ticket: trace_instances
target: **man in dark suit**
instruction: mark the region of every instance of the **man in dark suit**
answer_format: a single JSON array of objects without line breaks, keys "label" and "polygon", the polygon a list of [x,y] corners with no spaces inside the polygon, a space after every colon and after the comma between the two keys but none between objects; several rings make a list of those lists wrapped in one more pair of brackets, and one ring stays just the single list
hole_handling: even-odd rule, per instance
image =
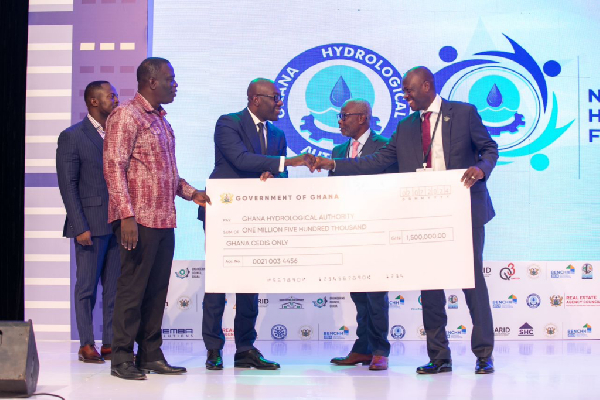
[{"label": "man in dark suit", "polygon": [[[209,179],[259,178],[265,180],[271,177],[287,178],[286,167],[305,165],[304,155],[286,158],[287,145],[284,133],[269,122],[278,120],[282,103],[280,91],[271,80],[257,78],[251,82],[247,90],[248,107],[237,113],[222,115],[216,123],[214,138],[215,144],[215,167]],[[257,336],[255,325],[258,314],[258,293],[236,293],[236,314],[234,322],[234,333],[237,352],[234,357],[234,366],[239,367],[263,369],[278,369],[281,365],[263,358],[261,353],[253,345]],[[225,293],[205,293],[203,307],[203,316],[202,335],[208,353],[205,367],[210,370],[223,370],[223,363],[221,351],[226,341],[222,329],[222,320],[225,304]],[[200,207],[198,219],[205,221],[204,208]]]},{"label": "man in dark suit", "polygon": [[[386,370],[388,366],[388,358],[390,350],[390,344],[387,338],[389,326],[389,305],[388,292],[353,292],[349,294],[357,309],[357,338],[349,354],[344,357],[334,357],[330,363],[343,366],[370,363],[369,370]],[[366,156],[372,154],[388,143],[387,139],[382,137],[370,130],[370,125],[372,112],[370,104],[366,100],[360,99],[350,99],[344,103],[338,116],[338,122],[342,135],[349,137],[348,141],[333,148],[332,158],[354,158]],[[398,172],[397,164],[395,163],[384,172]],[[329,176],[336,176],[335,172],[329,170]]]},{"label": "man in dark suit", "polygon": [[[495,214],[486,184],[498,158],[498,147],[485,128],[475,107],[469,104],[444,100],[436,94],[433,74],[426,67],[416,67],[407,72],[403,81],[404,97],[415,112],[400,122],[388,145],[372,155],[355,159],[331,160],[318,158],[312,169],[333,169],[339,174],[371,173],[378,172],[397,161],[401,172],[413,172],[425,166],[434,170],[467,169],[460,180],[471,190],[471,204],[474,262],[475,289],[463,289],[473,324],[471,343],[473,352],[477,358],[475,373],[485,374],[494,372],[492,355],[494,342],[493,325],[488,293],[482,270],[483,264],[484,226]],[[427,337],[427,346],[430,362],[416,370],[421,374],[433,374],[452,370],[451,356],[445,329],[447,322],[445,307],[445,295],[443,290],[422,291],[423,322]]]},{"label": "man in dark suit", "polygon": [[[103,142],[107,116],[119,105],[116,89],[107,81],[94,81],[87,85],[83,94],[89,114],[80,122],[66,129],[59,135],[56,156],[56,167],[60,192],[67,212],[63,235],[74,239],[77,270],[74,297],[77,327],[80,338],[79,360],[88,363],[103,363],[105,359],[111,359],[111,345],[113,337],[112,323],[117,279],[120,273],[120,264],[119,251],[115,236],[108,221],[108,192],[103,173]],[[102,345],[100,353],[95,349],[92,320],[92,314],[96,301],[97,287],[100,279],[102,283],[103,293],[103,322]]]}]

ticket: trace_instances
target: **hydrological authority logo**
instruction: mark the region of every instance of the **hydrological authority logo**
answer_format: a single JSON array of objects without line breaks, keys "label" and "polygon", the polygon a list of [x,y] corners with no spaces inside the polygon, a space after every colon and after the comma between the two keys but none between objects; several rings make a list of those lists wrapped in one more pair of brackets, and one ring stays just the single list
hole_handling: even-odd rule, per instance
[{"label": "hydrological authority logo", "polygon": [[281,70],[275,79],[275,83],[281,92],[284,105],[275,124],[285,132],[289,148],[296,154],[306,152],[330,158],[333,147],[348,140],[339,131],[337,115],[345,101],[351,98],[361,98],[366,100],[372,105],[373,115],[371,122],[371,128],[374,132],[387,138],[391,136],[399,121],[409,114],[409,106],[403,98],[401,75],[393,65],[379,54],[369,49],[351,44],[336,43],[318,46],[305,51],[294,58]]},{"label": "hydrological authority logo", "polygon": [[558,103],[556,93],[549,93],[548,78],[557,77],[561,72],[561,65],[555,60],[546,61],[541,68],[529,52],[508,36],[504,35],[513,51],[499,51],[493,50],[481,51],[457,62],[458,51],[453,46],[445,46],[440,49],[439,56],[442,61],[450,64],[435,73],[436,86],[444,98],[468,102],[476,106],[485,126],[498,145],[500,158],[497,165],[510,164],[518,157],[527,157],[533,170],[544,171],[549,165],[549,158],[540,152],[552,144],[572,125],[574,119],[562,126],[558,126]]},{"label": "hydrological authority logo", "polygon": [[271,331],[271,335],[273,339],[278,340],[282,340],[286,338],[287,336],[287,329],[284,325],[280,324],[277,324],[272,327]]},{"label": "hydrological authority logo", "polygon": [[390,331],[390,335],[391,335],[393,339],[398,340],[403,339],[406,333],[406,332],[405,328],[401,325],[393,325]]},{"label": "hydrological authority logo", "polygon": [[526,303],[530,308],[534,309],[539,307],[541,303],[541,299],[540,296],[534,293],[533,293],[529,295],[526,300]]}]

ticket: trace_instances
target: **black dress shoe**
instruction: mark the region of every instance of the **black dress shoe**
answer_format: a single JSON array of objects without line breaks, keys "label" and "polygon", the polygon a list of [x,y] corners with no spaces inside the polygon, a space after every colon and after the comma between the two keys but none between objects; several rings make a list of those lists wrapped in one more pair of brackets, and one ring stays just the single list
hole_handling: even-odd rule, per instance
[{"label": "black dress shoe", "polygon": [[135,366],[133,362],[124,362],[115,366],[111,366],[111,375],[118,377],[122,379],[131,380],[146,380],[147,378],[145,374],[139,369]]},{"label": "black dress shoe", "polygon": [[416,371],[419,374],[434,374],[452,371],[452,361],[449,359],[443,359],[439,360],[431,360],[428,364],[418,367]]},{"label": "black dress shoe", "polygon": [[222,370],[223,368],[223,361],[221,353],[221,350],[208,350],[207,357],[205,365],[207,370]]},{"label": "black dress shoe", "polygon": [[275,370],[280,368],[280,364],[265,359],[260,352],[256,349],[250,349],[250,350],[234,354],[234,367],[243,368],[252,368],[270,370]]},{"label": "black dress shoe", "polygon": [[138,366],[139,369],[146,373],[169,374],[181,374],[187,372],[186,367],[180,367],[172,366],[164,360],[159,360],[155,361],[140,363]]},{"label": "black dress shoe", "polygon": [[479,357],[476,362],[476,366],[475,371],[476,374],[490,374],[494,372],[493,358],[491,357]]}]

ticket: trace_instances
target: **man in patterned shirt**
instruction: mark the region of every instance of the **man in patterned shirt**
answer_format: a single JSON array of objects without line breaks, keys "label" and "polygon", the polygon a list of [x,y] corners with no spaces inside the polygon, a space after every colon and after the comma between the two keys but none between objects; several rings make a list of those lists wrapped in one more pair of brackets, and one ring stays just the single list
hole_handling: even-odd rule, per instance
[{"label": "man in patterned shirt", "polygon": [[[104,172],[109,194],[108,216],[121,246],[121,276],[118,281],[113,324],[114,335],[111,374],[120,378],[138,380],[146,379],[145,373],[178,374],[186,372],[186,368],[170,366],[166,361],[160,347],[162,343],[161,328],[175,244],[174,229],[176,225],[175,195],[204,206],[211,201],[204,191],[197,190],[179,177],[175,157],[175,139],[173,130],[165,118],[166,112],[161,105],[173,102],[177,89],[174,70],[168,60],[152,57],[143,61],[137,69],[138,91],[132,100],[115,110],[109,117],[104,145]],[[134,364],[133,343],[138,342],[138,352]]]}]

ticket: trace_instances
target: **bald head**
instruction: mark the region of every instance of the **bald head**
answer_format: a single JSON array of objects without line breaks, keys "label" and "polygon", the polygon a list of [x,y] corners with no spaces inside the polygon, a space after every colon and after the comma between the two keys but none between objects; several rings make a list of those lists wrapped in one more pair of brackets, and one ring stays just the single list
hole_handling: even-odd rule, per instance
[{"label": "bald head", "polygon": [[258,94],[264,94],[270,92],[273,86],[274,86],[274,82],[268,79],[264,78],[257,78],[252,80],[249,85],[247,91],[248,100],[250,101],[252,97],[256,96]]},{"label": "bald head", "polygon": [[434,76],[428,68],[421,66],[410,69],[404,76],[403,81],[404,98],[409,104],[412,110],[415,111],[426,110],[436,97]]},{"label": "bald head", "polygon": [[281,93],[272,80],[261,78],[256,78],[250,82],[247,90],[248,108],[251,112],[263,122],[267,120],[271,121],[275,121],[279,118],[279,114],[283,103],[281,99]]},{"label": "bald head", "polygon": [[435,82],[433,73],[426,67],[422,66],[418,66],[406,71],[405,78],[410,75],[413,75],[419,78],[423,82],[428,82],[430,85],[432,90],[435,92]]}]

